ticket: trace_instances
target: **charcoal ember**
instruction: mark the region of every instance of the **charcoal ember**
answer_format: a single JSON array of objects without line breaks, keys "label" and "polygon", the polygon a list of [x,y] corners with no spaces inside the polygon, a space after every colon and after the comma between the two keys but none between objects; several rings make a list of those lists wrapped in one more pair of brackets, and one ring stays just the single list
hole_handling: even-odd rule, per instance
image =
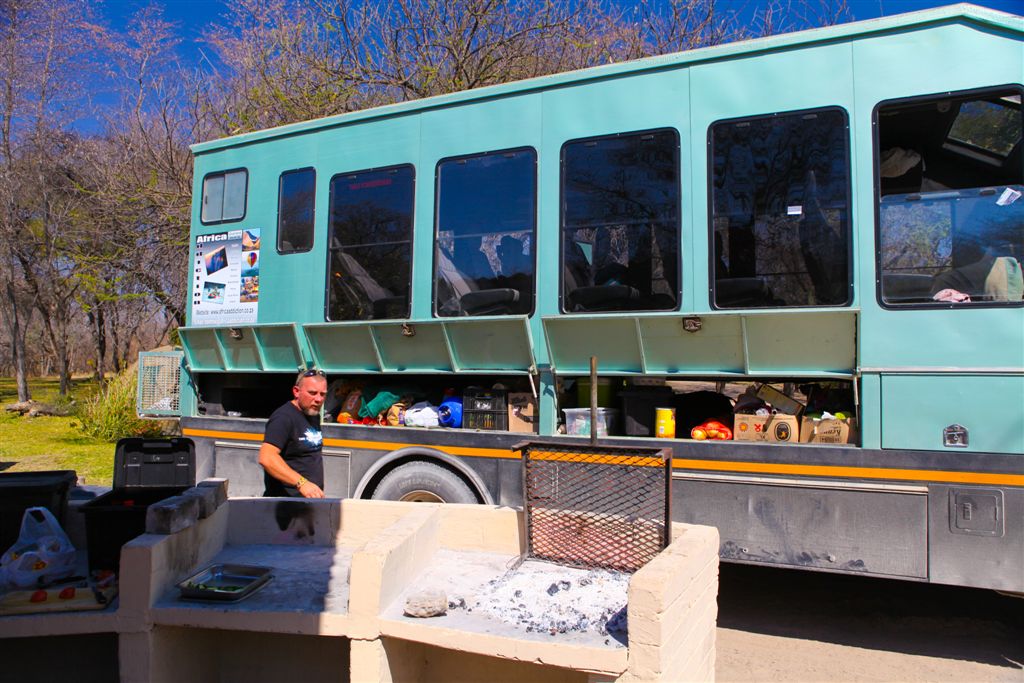
[{"label": "charcoal ember", "polygon": [[628,634],[628,619],[626,607],[623,607],[614,614],[608,621],[606,625],[606,629],[608,633],[613,633]]}]

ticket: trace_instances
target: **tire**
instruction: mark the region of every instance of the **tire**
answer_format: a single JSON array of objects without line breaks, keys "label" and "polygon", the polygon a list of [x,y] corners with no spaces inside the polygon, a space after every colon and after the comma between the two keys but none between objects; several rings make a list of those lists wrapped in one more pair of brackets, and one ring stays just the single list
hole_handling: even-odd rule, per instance
[{"label": "tire", "polygon": [[413,461],[400,466],[391,471],[382,479],[373,492],[371,499],[399,501],[457,503],[477,504],[478,500],[472,489],[459,477],[450,471],[436,464],[420,461]]}]

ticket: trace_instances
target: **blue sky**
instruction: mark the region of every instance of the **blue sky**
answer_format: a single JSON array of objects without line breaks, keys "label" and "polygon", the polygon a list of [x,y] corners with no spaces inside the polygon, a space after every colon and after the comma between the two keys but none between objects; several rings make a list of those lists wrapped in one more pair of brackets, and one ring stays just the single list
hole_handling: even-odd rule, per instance
[{"label": "blue sky", "polygon": [[[225,0],[96,0],[96,4],[102,17],[115,29],[122,29],[130,16],[144,6],[154,4],[163,8],[166,19],[177,24],[182,41],[178,49],[179,56],[187,63],[197,64],[201,59],[217,59],[208,49],[201,54],[202,45],[201,36],[205,28],[211,23],[221,21],[227,10]],[[951,0],[847,0],[851,13],[856,20],[862,20],[914,11],[952,4]],[[716,0],[717,7],[724,12],[734,11],[750,18],[770,0]],[[1024,0],[974,0],[974,4],[1017,14],[1024,14]],[[84,131],[96,131],[99,124],[93,118],[87,118],[76,123],[76,127]],[[113,95],[96,92],[94,98],[101,102]],[[812,7],[822,0],[807,0]],[[626,4],[635,0],[618,0]],[[787,0],[776,0],[780,5]],[[656,3],[667,0],[651,0]],[[363,0],[370,3],[376,0]]]},{"label": "blue sky", "polygon": [[[164,6],[166,18],[180,24],[182,36],[189,42],[198,38],[204,26],[218,19],[225,10],[225,4],[220,0],[155,0],[156,4]],[[847,0],[854,18],[861,20],[952,4],[949,0]],[[115,27],[119,27],[127,17],[149,1],[129,0],[104,0],[101,6],[103,14]],[[1024,0],[975,0],[974,4],[1017,14],[1024,13]],[[744,12],[765,5],[764,0],[716,0],[722,10]]]}]

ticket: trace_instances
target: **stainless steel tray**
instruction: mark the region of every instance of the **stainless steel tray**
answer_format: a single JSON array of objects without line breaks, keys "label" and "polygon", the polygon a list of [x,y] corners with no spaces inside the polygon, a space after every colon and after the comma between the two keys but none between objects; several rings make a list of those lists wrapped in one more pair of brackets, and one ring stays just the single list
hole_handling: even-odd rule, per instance
[{"label": "stainless steel tray", "polygon": [[270,567],[232,564],[216,564],[205,569],[177,584],[180,591],[180,599],[187,600],[226,602],[236,602],[249,596],[261,588],[273,578]]}]

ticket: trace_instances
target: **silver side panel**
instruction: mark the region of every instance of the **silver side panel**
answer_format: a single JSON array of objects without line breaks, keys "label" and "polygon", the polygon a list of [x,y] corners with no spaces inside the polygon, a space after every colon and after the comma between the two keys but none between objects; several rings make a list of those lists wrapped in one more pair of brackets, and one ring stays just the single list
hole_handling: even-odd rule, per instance
[{"label": "silver side panel", "polygon": [[772,564],[843,572],[862,573],[926,580],[928,576],[928,495],[921,490],[888,490],[876,487],[866,489],[850,488],[838,483],[834,487],[822,482],[814,486],[779,483],[748,483],[707,479],[676,478],[672,503],[675,521],[718,526],[721,539],[720,556],[726,560]]},{"label": "silver side panel", "polygon": [[929,538],[930,580],[936,583],[982,587],[1024,593],[1024,489],[937,485],[931,487]]}]

